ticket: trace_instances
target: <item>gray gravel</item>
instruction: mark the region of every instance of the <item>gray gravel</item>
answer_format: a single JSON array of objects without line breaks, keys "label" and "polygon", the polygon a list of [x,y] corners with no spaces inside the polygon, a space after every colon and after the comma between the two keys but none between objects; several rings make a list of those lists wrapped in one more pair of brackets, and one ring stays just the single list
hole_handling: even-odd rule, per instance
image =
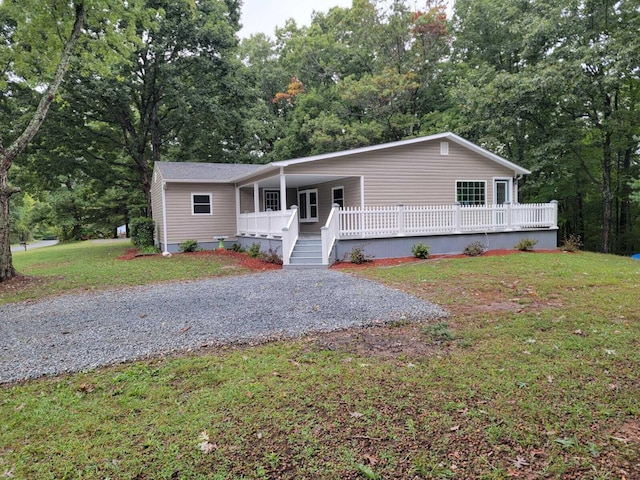
[{"label": "gray gravel", "polygon": [[144,357],[225,344],[261,341],[274,338],[297,337],[310,332],[328,331],[404,319],[411,321],[425,321],[446,315],[441,308],[397,290],[366,280],[332,270],[283,270],[250,275],[191,282],[158,285],[92,293],[71,294],[35,302],[27,302],[0,306],[0,383],[69,372],[74,372]]}]

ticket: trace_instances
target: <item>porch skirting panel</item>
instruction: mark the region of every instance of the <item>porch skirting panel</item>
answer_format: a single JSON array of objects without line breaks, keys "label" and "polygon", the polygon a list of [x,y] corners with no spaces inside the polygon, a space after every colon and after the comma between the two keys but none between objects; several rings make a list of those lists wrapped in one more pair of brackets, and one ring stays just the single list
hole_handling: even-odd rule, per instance
[{"label": "porch skirting panel", "polygon": [[270,249],[281,257],[282,257],[282,239],[267,238],[248,236],[238,236],[235,242],[236,243],[246,250],[248,250],[252,245],[256,243],[260,245],[260,251],[265,252],[269,252]]},{"label": "porch skirting panel", "polygon": [[377,258],[395,258],[412,256],[412,246],[420,242],[429,246],[429,254],[461,254],[470,243],[479,242],[488,250],[505,249],[513,249],[518,242],[525,238],[537,240],[534,250],[551,250],[557,248],[557,229],[550,229],[546,230],[520,230],[516,231],[441,235],[359,239],[340,239],[335,246],[337,260],[348,259],[353,247],[361,247],[367,255]]}]

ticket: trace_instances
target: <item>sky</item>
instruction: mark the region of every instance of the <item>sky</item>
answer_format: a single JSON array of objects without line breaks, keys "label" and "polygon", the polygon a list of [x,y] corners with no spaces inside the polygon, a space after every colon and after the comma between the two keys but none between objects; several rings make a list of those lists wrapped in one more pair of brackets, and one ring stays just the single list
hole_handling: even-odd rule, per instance
[{"label": "sky", "polygon": [[242,22],[243,26],[239,33],[240,38],[246,38],[253,34],[261,32],[273,37],[276,26],[282,27],[288,18],[294,18],[298,25],[310,25],[313,10],[326,12],[335,6],[348,7],[352,4],[352,0],[243,0],[241,24]]}]

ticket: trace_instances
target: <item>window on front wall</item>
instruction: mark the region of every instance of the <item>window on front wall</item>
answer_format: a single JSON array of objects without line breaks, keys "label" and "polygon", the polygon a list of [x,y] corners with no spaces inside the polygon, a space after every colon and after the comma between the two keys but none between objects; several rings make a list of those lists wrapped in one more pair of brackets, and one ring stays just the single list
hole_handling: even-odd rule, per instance
[{"label": "window on front wall", "polygon": [[276,211],[280,211],[280,192],[276,190],[264,190],[264,207],[265,211],[269,210]]},{"label": "window on front wall", "polygon": [[486,182],[482,181],[456,181],[456,201],[463,205],[482,205],[486,204]]},{"label": "window on front wall", "polygon": [[192,211],[193,215],[212,215],[212,203],[211,194],[192,194]]},{"label": "window on front wall", "polygon": [[333,187],[332,190],[332,204],[338,204],[342,209],[344,206],[344,189],[341,185],[340,187]]},{"label": "window on front wall", "polygon": [[301,222],[318,222],[318,192],[317,188],[312,190],[304,190],[298,191],[299,209],[299,217]]}]

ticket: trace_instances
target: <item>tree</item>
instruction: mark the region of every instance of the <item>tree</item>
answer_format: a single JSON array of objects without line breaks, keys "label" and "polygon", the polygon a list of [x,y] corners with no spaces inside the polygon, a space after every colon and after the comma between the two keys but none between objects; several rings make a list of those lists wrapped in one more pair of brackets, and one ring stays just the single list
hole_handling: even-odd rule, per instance
[{"label": "tree", "polygon": [[103,73],[76,69],[69,91],[69,109],[72,116],[81,111],[84,119],[79,135],[87,135],[94,139],[107,138],[113,151],[125,152],[131,176],[145,197],[147,215],[152,216],[151,187],[152,164],[163,157],[176,160],[184,159],[208,161],[233,156],[240,142],[235,137],[242,119],[236,105],[242,102],[243,94],[236,81],[235,72],[240,66],[233,54],[237,43],[235,33],[238,29],[238,2],[231,0],[143,0],[143,7],[134,22],[136,47],[127,57],[111,64],[109,72]]},{"label": "tree", "polygon": [[[74,3],[73,25],[68,33],[52,77],[49,81],[28,124],[16,138],[5,148],[2,135],[0,138],[0,283],[15,276],[16,272],[13,266],[10,247],[9,198],[20,190],[10,185],[8,175],[15,158],[23,151],[36,134],[46,117],[50,106],[54,100],[69,65],[83,28],[87,12],[85,2],[79,1]],[[0,14],[5,22],[2,33],[4,49],[2,56],[5,75],[20,75],[24,73],[17,68],[13,72],[11,64],[5,63],[9,60],[16,61],[21,55],[24,41],[28,42],[34,33],[33,29],[52,28],[51,20],[37,16],[44,14],[42,1],[39,9],[34,8],[34,17],[27,17],[32,21],[27,23],[25,17],[21,17],[20,10],[29,11],[24,2],[12,2],[5,0],[0,6]],[[45,70],[44,65],[38,65],[40,71]],[[32,43],[30,47],[36,47]]]}]

